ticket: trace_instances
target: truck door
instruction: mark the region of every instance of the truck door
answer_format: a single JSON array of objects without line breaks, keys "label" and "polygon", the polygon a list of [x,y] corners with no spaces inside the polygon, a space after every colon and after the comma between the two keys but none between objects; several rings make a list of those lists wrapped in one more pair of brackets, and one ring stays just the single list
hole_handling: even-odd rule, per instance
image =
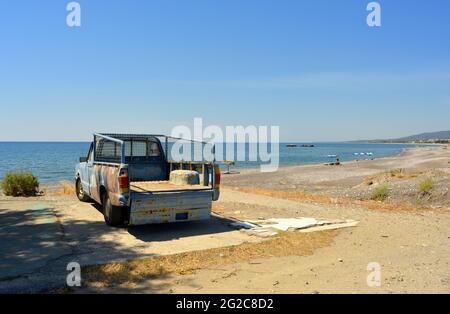
[{"label": "truck door", "polygon": [[91,178],[93,174],[93,145],[92,143],[88,154],[86,165],[86,174],[85,172],[86,183],[87,185],[85,191],[89,191],[89,195],[91,196],[92,194],[91,192],[92,178]]},{"label": "truck door", "polygon": [[91,182],[91,177],[93,162],[93,145],[91,144],[87,157],[85,162],[80,163],[80,169],[79,167],[80,174],[80,178],[83,189],[86,194],[90,196],[92,195],[90,190]]}]

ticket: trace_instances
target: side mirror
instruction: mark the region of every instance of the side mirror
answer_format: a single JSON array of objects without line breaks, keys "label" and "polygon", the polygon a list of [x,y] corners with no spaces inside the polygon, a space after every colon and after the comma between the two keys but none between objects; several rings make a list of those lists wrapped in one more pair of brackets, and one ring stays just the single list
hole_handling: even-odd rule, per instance
[{"label": "side mirror", "polygon": [[79,160],[81,163],[84,162],[88,161],[87,160],[87,157],[80,157]]}]

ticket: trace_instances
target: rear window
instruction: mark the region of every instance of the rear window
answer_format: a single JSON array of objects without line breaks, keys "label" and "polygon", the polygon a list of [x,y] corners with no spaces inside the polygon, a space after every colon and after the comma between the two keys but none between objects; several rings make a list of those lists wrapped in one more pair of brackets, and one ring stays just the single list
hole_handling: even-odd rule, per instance
[{"label": "rear window", "polygon": [[[154,140],[127,140],[124,142],[125,148],[125,157],[129,160],[145,160],[149,158],[156,158],[161,156],[161,152],[159,143]],[[121,144],[119,143],[102,138],[98,138],[96,144],[96,160],[106,162],[120,162],[121,156]]]},{"label": "rear window", "polygon": [[118,143],[100,138],[98,138],[96,144],[96,154],[95,159],[99,161],[112,162],[120,162],[121,150],[121,145]]},{"label": "rear window", "polygon": [[125,156],[128,157],[159,157],[161,154],[158,143],[157,143],[153,141],[126,141],[125,144]]},{"label": "rear window", "polygon": [[148,151],[148,156],[153,157],[157,157],[161,155],[160,149],[158,143],[154,142],[149,142]]}]

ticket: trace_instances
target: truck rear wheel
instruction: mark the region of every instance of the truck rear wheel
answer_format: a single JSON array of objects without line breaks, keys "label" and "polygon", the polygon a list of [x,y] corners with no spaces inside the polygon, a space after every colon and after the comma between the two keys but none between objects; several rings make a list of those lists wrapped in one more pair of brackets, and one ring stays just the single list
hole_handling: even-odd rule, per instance
[{"label": "truck rear wheel", "polygon": [[120,225],[123,221],[122,220],[122,210],[120,207],[114,206],[111,203],[108,193],[104,193],[103,198],[102,206],[103,208],[103,213],[106,224],[110,226],[116,226]]},{"label": "truck rear wheel", "polygon": [[76,191],[77,197],[80,201],[84,202],[88,202],[90,199],[88,195],[86,195],[82,186],[81,180],[78,178],[76,181]]}]

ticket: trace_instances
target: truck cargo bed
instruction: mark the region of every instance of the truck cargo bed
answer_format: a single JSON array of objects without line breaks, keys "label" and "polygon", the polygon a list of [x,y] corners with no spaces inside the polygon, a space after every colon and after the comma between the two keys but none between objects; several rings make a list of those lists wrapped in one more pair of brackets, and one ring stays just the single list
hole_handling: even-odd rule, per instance
[{"label": "truck cargo bed", "polygon": [[181,185],[175,184],[168,181],[142,181],[140,182],[131,182],[130,187],[132,192],[155,192],[174,191],[197,190],[210,190],[212,187],[201,185],[187,185],[189,184]]}]

